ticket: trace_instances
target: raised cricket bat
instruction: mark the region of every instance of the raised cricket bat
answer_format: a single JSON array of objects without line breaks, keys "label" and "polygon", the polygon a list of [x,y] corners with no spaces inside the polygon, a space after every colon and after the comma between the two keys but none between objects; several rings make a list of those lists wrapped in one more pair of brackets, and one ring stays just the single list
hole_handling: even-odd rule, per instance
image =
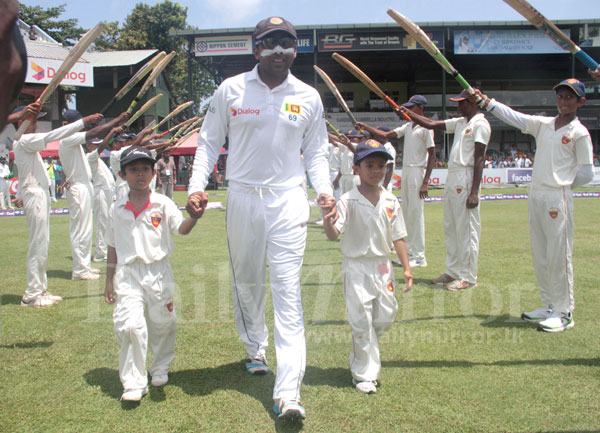
[{"label": "raised cricket bat", "polygon": [[[104,23],[100,22],[86,33],[73,47],[63,62],[50,82],[46,87],[40,96],[37,101],[42,103],[42,104],[46,102],[59,85],[66,75],[85,52],[90,45],[96,40],[105,29]],[[17,131],[14,137],[15,141],[19,139],[25,131],[31,122],[30,119],[25,119]]]},{"label": "raised cricket bat", "polygon": [[155,126],[152,129],[157,130],[161,125],[165,123],[178,114],[193,104],[194,104],[194,101],[192,100],[179,105],[161,121]]},{"label": "raised cricket bat", "polygon": [[127,112],[132,113],[142,97],[146,93],[150,86],[155,80],[158,76],[166,67],[175,55],[175,51],[173,51],[167,55],[155,66],[150,75],[146,80],[139,91],[127,110]]},{"label": "raised cricket bat", "polygon": [[[359,68],[353,63],[344,57],[337,53],[333,53],[331,57],[340,64],[366,86],[395,110],[400,108],[398,104],[397,104],[381,89]],[[407,120],[411,120],[408,114],[402,112],[403,117]]]},{"label": "raised cricket bat", "polygon": [[314,69],[321,78],[332,93],[344,111],[350,119],[353,125],[357,123],[357,121],[337,87],[328,75],[320,68],[316,65],[313,65]]},{"label": "raised cricket bat", "polygon": [[104,107],[101,111],[102,114],[105,114],[112,105],[123,97],[153,69],[166,55],[165,51],[161,51],[138,70],[122,88],[112,98]]},{"label": "raised cricket bat", "polygon": [[536,27],[543,32],[561,48],[571,53],[581,62],[593,71],[597,69],[599,64],[578,46],[561,30],[551,21],[545,17],[526,0],[502,0],[514,9]]},{"label": "raised cricket bat", "polygon": [[160,134],[161,137],[169,133],[173,133],[174,132],[180,128],[190,124],[190,123],[194,122],[200,118],[196,117],[193,117],[195,118],[188,119],[183,121],[169,129]]},{"label": "raised cricket bat", "polygon": [[163,97],[163,93],[159,93],[149,100],[124,124],[124,126],[129,127],[134,122],[146,111],[152,106],[161,98]]},{"label": "raised cricket bat", "polygon": [[470,85],[445,57],[431,40],[419,26],[403,15],[392,9],[388,9],[387,13],[411,35],[433,58],[437,63],[461,85],[469,94],[473,94],[473,89]]},{"label": "raised cricket bat", "polygon": [[347,137],[343,136],[335,126],[328,121],[330,120],[325,119],[326,125],[333,133],[334,135],[340,139],[340,141],[345,142],[349,141],[348,140]]}]

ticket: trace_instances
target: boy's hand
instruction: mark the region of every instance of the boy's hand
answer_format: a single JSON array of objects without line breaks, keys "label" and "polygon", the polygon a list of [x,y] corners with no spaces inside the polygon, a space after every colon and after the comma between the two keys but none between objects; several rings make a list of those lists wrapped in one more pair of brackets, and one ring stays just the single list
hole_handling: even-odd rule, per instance
[{"label": "boy's hand", "polygon": [[105,301],[109,304],[114,304],[115,302],[113,285],[112,282],[107,280],[104,293]]},{"label": "boy's hand", "polygon": [[405,287],[402,291],[402,293],[405,293],[411,290],[413,285],[413,279],[412,274],[410,269],[404,271],[404,275],[403,275],[405,283]]}]

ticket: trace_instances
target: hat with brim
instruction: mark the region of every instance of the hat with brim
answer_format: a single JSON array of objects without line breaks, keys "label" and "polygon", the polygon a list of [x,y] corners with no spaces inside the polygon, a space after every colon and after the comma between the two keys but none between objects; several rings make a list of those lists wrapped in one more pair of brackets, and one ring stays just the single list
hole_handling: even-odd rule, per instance
[{"label": "hat with brim", "polygon": [[281,31],[287,33],[296,40],[297,36],[294,26],[289,22],[283,18],[279,17],[270,17],[260,21],[255,28],[252,36],[254,41],[259,40],[276,31]]},{"label": "hat with brim", "polygon": [[372,139],[369,139],[358,144],[354,152],[354,165],[358,165],[360,161],[369,156],[376,154],[383,157],[387,160],[393,159],[391,155],[380,142]]},{"label": "hat with brim", "polygon": [[126,166],[136,161],[141,160],[146,160],[151,162],[154,167],[156,160],[152,157],[152,153],[147,149],[143,147],[137,146],[132,146],[124,151],[121,156],[120,161],[120,168],[122,172]]},{"label": "hat with brim", "polygon": [[[27,106],[18,106],[14,108],[11,114],[14,114],[22,111],[25,110]],[[40,111],[37,117],[38,119],[43,117],[48,113],[46,112]]]},{"label": "hat with brim", "polygon": [[351,130],[346,134],[345,135],[349,138],[359,138],[363,137],[368,139],[369,137],[370,139],[370,134],[368,131],[364,131],[364,130],[361,132],[355,130]]},{"label": "hat with brim", "polygon": [[407,107],[411,107],[415,105],[420,105],[424,106],[427,105],[428,101],[427,100],[424,96],[420,95],[413,95],[408,101],[402,104],[402,106]]},{"label": "hat with brim", "polygon": [[449,100],[456,102],[457,102],[468,99],[470,95],[469,94],[466,90],[462,90],[458,95],[453,97],[449,97]]},{"label": "hat with brim", "polygon": [[83,118],[82,114],[76,110],[68,109],[63,113],[63,116],[64,120],[68,123],[72,123],[79,120]]},{"label": "hat with brim", "polygon": [[561,87],[567,87],[573,91],[578,97],[585,97],[585,88],[584,84],[580,81],[574,78],[570,78],[560,82],[560,83],[553,87],[553,90],[557,91],[556,90]]}]

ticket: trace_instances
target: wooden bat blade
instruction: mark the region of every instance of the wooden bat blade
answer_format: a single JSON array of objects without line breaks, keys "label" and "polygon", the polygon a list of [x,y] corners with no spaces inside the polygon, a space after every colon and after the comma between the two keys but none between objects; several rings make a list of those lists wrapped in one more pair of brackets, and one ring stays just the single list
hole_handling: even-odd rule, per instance
[{"label": "wooden bat blade", "polygon": [[163,97],[163,93],[159,93],[149,100],[124,124],[128,127],[136,120],[146,111],[152,106],[161,98]]},{"label": "wooden bat blade", "polygon": [[131,103],[127,111],[130,113],[134,110],[137,104],[158,76],[166,67],[176,54],[175,51],[173,51],[167,55],[154,68],[138,93],[135,98]]},{"label": "wooden bat blade", "polygon": [[332,93],[342,108],[346,113],[349,117],[353,125],[357,122],[355,117],[350,110],[347,104],[336,85],[326,73],[320,68],[316,65],[313,65],[314,69],[321,78]]},{"label": "wooden bat blade", "polygon": [[155,126],[154,127],[153,129],[158,129],[161,125],[165,123],[178,114],[182,111],[186,109],[191,106],[195,102],[192,100],[181,104],[177,107]]},{"label": "wooden bat blade", "polygon": [[165,51],[161,51],[137,71],[132,77],[115,96],[116,101],[120,100],[126,94],[138,83],[148,74],[152,71],[152,70],[166,55]]},{"label": "wooden bat blade", "polygon": [[[71,49],[52,79],[38,99],[39,102],[45,103],[63,80],[65,76],[72,68],[85,52],[90,45],[96,40],[105,29],[104,23],[100,22],[86,33]],[[18,140],[30,124],[30,120],[26,119],[22,123],[15,135],[13,140]]]}]

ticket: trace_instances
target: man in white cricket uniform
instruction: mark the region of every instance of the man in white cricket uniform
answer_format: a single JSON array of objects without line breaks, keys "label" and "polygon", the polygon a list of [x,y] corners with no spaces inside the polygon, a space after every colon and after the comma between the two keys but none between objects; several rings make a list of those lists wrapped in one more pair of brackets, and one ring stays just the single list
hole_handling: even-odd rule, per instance
[{"label": "man in white cricket uniform", "polygon": [[310,211],[303,187],[304,169],[300,156],[302,150],[305,165],[323,209],[334,203],[327,160],[327,137],[322,105],[318,92],[288,72],[296,54],[296,31],[290,23],[277,16],[260,21],[252,35],[256,43],[254,53],[259,63],[253,70],[225,80],[216,92],[199,135],[192,176],[189,187],[188,211],[192,217],[205,208],[208,196],[203,191],[223,143],[229,138],[227,177],[229,184],[226,221],[231,268],[234,311],[239,335],[246,347],[247,357],[246,368],[250,374],[263,374],[267,372],[265,349],[268,343],[268,333],[264,317],[265,291],[265,254],[269,264],[271,286],[275,315],[274,332],[277,360],[277,374],[273,393],[275,413],[283,418],[305,418],[305,411],[300,402],[300,388],[305,368],[305,339],[300,284],[300,274],[306,238],[306,224]]},{"label": "man in white cricket uniform", "polygon": [[[93,199],[92,172],[82,146],[90,139],[106,135],[111,128],[130,116],[124,113],[118,117],[90,131],[76,133],[59,141],[59,153],[66,181],[69,185],[66,194],[70,217],[70,237],[73,262],[72,280],[94,280],[99,279],[99,270],[91,267],[91,254],[93,221],[92,217]],[[74,110],[68,110],[62,115],[68,123],[82,118],[81,114]],[[86,126],[97,124],[104,117],[100,114],[94,114],[83,119]]]},{"label": "man in white cricket uniform", "polygon": [[341,193],[344,194],[352,189],[359,184],[359,178],[355,175],[353,167],[354,163],[354,154],[353,150],[359,142],[371,137],[368,132],[349,131],[346,135],[350,141],[350,143],[342,143],[343,147],[341,152],[340,171],[341,176],[339,180],[340,181]]},{"label": "man in white cricket uniform", "polygon": [[10,175],[10,169],[8,165],[4,156],[0,156],[0,209],[13,209],[10,196],[9,185],[8,179]]},{"label": "man in white cricket uniform", "polygon": [[121,135],[116,137],[111,150],[109,159],[110,167],[115,178],[114,195],[114,202],[124,197],[127,197],[129,191],[129,187],[126,181],[121,178],[118,174],[120,169],[120,161],[121,155],[126,149],[130,147],[129,139],[129,135]]},{"label": "man in white cricket uniform", "polygon": [[560,332],[574,327],[572,312],[574,308],[572,255],[573,247],[573,198],[572,189],[590,182],[593,177],[593,148],[589,132],[576,116],[578,110],[585,102],[585,85],[574,78],[562,81],[554,87],[557,98],[558,116],[552,117],[526,115],[483,95],[487,110],[501,120],[535,137],[536,143],[535,161],[528,198],[528,207],[532,258],[543,306],[533,311],[522,313],[522,319],[538,324],[538,329],[548,332]]},{"label": "man in white cricket uniform", "polygon": [[92,181],[94,190],[93,211],[95,222],[96,248],[92,260],[95,262],[105,261],[107,256],[107,247],[105,237],[108,221],[108,212],[113,202],[114,187],[115,183],[112,173],[104,162],[100,157],[98,146],[103,143],[103,140],[97,139],[88,142],[87,147],[88,152],[86,156],[92,173]]},{"label": "man in white cricket uniform", "polygon": [[[428,129],[439,129],[455,135],[448,162],[448,175],[444,191],[444,233],[447,252],[446,259],[446,272],[431,282],[435,284],[444,284],[447,290],[456,291],[477,286],[477,264],[481,226],[479,204],[480,186],[483,170],[485,150],[489,141],[491,133],[490,125],[475,103],[470,101],[467,91],[463,91],[457,96],[449,99],[458,103],[458,109],[462,117],[440,121],[435,121],[411,111],[407,112],[414,122]],[[402,106],[403,111],[408,110]]]},{"label": "man in white cricket uniform", "polygon": [[[340,170],[341,160],[341,152],[338,146],[335,142],[330,141],[328,145],[328,161],[330,177],[330,182],[334,183]],[[334,187],[333,193],[334,197],[337,201],[341,195],[341,189],[338,182],[338,188]]]},{"label": "man in white cricket uniform", "polygon": [[17,196],[22,202],[27,221],[27,225],[29,233],[29,247],[27,259],[27,287],[21,302],[22,306],[44,307],[53,305],[63,299],[52,295],[48,292],[46,271],[48,260],[50,200],[49,189],[49,180],[47,170],[39,152],[46,150],[46,145],[51,142],[71,135],[83,129],[84,125],[83,119],[46,133],[34,133],[37,129],[37,114],[41,108],[42,104],[34,103],[27,107],[34,107],[35,116],[24,134],[12,144],[19,175],[19,188]]}]

